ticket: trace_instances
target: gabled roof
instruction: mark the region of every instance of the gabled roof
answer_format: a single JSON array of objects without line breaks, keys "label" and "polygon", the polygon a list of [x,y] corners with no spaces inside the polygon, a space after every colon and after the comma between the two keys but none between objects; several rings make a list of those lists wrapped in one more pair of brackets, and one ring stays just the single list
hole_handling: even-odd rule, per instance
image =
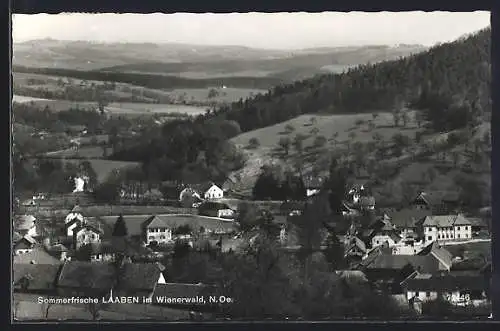
[{"label": "gabled roof", "polygon": [[17,241],[14,246],[14,249],[29,249],[33,248],[36,244],[36,241],[30,237],[28,236],[24,236],[24,237]]},{"label": "gabled roof", "polygon": [[472,224],[465,218],[461,215],[460,214],[458,215],[453,215],[431,216],[427,216],[423,222],[423,226],[440,227],[451,227],[455,225],[468,225]]},{"label": "gabled roof", "polygon": [[442,276],[418,275],[413,278],[405,280],[405,282],[401,284],[406,290],[423,291],[439,291],[437,292],[459,290],[463,291],[468,290],[485,290],[488,286],[485,280],[485,278],[480,275],[474,276],[460,276],[444,275]]},{"label": "gabled roof", "polygon": [[374,259],[372,263],[368,264],[365,268],[370,269],[400,270],[409,265],[410,265],[415,269],[420,270],[423,272],[435,272],[439,271],[439,264],[437,260],[433,257],[429,256],[407,255],[403,255],[381,254]]},{"label": "gabled roof", "polygon": [[392,223],[399,228],[407,228],[412,227],[410,228],[416,227],[418,223],[424,220],[426,216],[432,216],[432,211],[427,209],[423,209],[407,208],[409,209],[404,209],[397,211],[388,212],[388,216],[389,216]]},{"label": "gabled roof", "polygon": [[207,182],[209,183],[195,184],[191,184],[186,186],[189,187],[193,189],[198,192],[198,193],[203,194],[209,190],[212,186],[216,186],[217,188],[222,190],[219,186],[212,182]]},{"label": "gabled roof", "polygon": [[206,217],[198,215],[178,215],[172,214],[170,215],[155,215],[150,217],[143,223],[143,227],[150,228],[158,227],[162,228],[168,228],[172,229],[182,225],[189,225],[193,230],[197,230],[201,227],[212,230],[220,229],[221,230],[230,231],[235,230],[236,222],[210,217]]},{"label": "gabled roof", "polygon": [[13,258],[13,264],[29,264],[34,262],[36,264],[44,264],[48,265],[49,264],[58,265],[62,263],[59,260],[52,256],[48,253],[42,248],[35,248],[31,251],[20,255],[15,255]]},{"label": "gabled roof", "polygon": [[134,289],[141,290],[147,290],[151,291],[154,289],[157,282],[161,274],[160,266],[156,264],[152,263],[145,263],[141,264],[135,263],[125,263],[122,270],[120,272],[118,287],[121,288],[130,290]]},{"label": "gabled roof", "polygon": [[83,210],[77,203],[71,210],[70,212],[73,213],[78,213],[83,214]]},{"label": "gabled roof", "polygon": [[92,225],[88,224],[80,224],[75,228],[73,230],[73,234],[78,234],[81,230],[85,229],[86,230],[91,231],[97,234],[102,234],[103,232],[102,230]]},{"label": "gabled roof", "polygon": [[417,255],[422,256],[430,255],[434,257],[448,269],[452,266],[453,255],[447,250],[435,242],[432,242],[421,250]]},{"label": "gabled roof", "polygon": [[55,285],[56,281],[61,265],[59,264],[37,264],[17,263],[13,265],[13,283],[15,288],[21,287],[21,283],[23,278],[27,279],[27,290],[51,290],[55,289]]},{"label": "gabled roof", "polygon": [[441,203],[449,201],[449,202],[453,201],[457,201],[459,197],[459,193],[452,191],[433,191],[431,192],[422,192],[416,197],[414,201],[418,200],[422,200],[429,205],[433,206],[441,204]]},{"label": "gabled roof", "polygon": [[354,237],[350,239],[350,240],[346,245],[345,250],[347,255],[353,248],[355,248],[359,249],[362,253],[366,253],[367,249],[365,244],[362,240],[357,237]]},{"label": "gabled roof", "polygon": [[103,290],[109,290],[114,286],[116,278],[116,269],[112,264],[104,263],[94,263],[79,261],[66,261],[63,266],[58,281],[58,286],[63,287],[88,289]]}]

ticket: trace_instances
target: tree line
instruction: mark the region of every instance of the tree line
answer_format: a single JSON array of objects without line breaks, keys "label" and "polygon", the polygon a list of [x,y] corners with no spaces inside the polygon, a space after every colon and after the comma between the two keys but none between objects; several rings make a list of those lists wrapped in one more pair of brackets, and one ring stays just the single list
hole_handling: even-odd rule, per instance
[{"label": "tree line", "polygon": [[220,86],[224,85],[228,87],[241,88],[267,89],[282,82],[280,79],[271,77],[230,77],[218,78],[192,79],[173,76],[153,74],[122,72],[100,71],[86,71],[69,69],[47,68],[35,68],[19,66],[13,66],[13,72],[24,73],[30,73],[57,76],[70,77],[78,79],[113,82],[131,84],[156,89],[191,88],[206,88]]}]

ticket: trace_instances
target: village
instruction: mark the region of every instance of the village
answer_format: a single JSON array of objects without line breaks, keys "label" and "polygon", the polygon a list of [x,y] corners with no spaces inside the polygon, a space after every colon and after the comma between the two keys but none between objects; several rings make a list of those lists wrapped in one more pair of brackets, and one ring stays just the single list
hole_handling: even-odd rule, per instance
[{"label": "village", "polygon": [[[199,185],[172,185],[169,196],[177,196],[177,202],[172,205],[173,212],[142,215],[121,213],[116,215],[96,216],[85,211],[92,207],[90,195],[85,190],[85,178],[75,178],[75,191],[66,196],[73,197],[74,204],[70,211],[50,220],[37,214],[37,204],[47,200],[45,194],[38,194],[20,204],[19,210],[30,210],[34,212],[14,215],[13,234],[14,291],[19,294],[64,298],[74,296],[103,298],[104,303],[126,301],[141,296],[142,305],[178,310],[187,314],[187,318],[217,311],[217,303],[200,305],[196,298],[201,293],[220,294],[224,291],[212,284],[172,282],[169,278],[171,272],[164,264],[182,244],[198,251],[217,251],[236,255],[262,234],[258,226],[243,229],[240,218],[243,200],[231,197],[231,190],[225,190],[214,183]],[[423,303],[442,299],[458,307],[488,307],[491,276],[490,227],[484,216],[462,214],[454,192],[420,192],[405,209],[378,208],[366,185],[356,183],[342,201],[342,217],[349,224],[340,229],[332,222],[325,227],[337,227],[335,233],[344,253],[345,268],[334,272],[345,277],[353,277],[391,295],[401,304],[421,315]],[[308,201],[321,194],[322,180],[306,180],[306,201],[246,201],[257,205],[273,226],[276,244],[285,252],[293,253],[300,250],[294,218],[300,218]],[[355,220],[368,211],[373,216],[369,224],[362,226]],[[125,189],[121,193],[122,200],[139,199],[138,193],[127,193]],[[193,298],[179,301],[160,299],[176,297]]]}]

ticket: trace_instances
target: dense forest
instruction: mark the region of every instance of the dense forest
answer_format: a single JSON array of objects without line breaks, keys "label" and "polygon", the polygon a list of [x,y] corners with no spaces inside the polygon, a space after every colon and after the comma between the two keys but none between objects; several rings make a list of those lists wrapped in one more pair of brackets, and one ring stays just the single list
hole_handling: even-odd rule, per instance
[{"label": "dense forest", "polygon": [[88,71],[67,69],[45,68],[36,68],[17,66],[13,66],[13,71],[19,73],[28,73],[67,77],[84,80],[107,81],[118,83],[125,83],[155,89],[194,88],[203,88],[218,87],[224,85],[228,87],[237,88],[268,89],[283,82],[280,79],[271,77],[229,77],[219,78],[193,79],[157,74],[150,74],[122,72]]},{"label": "dense forest", "polygon": [[352,113],[382,111],[389,111],[394,108],[396,102],[416,102],[423,92],[435,94],[459,102],[466,100],[476,103],[479,108],[486,112],[491,112],[490,89],[490,43],[491,35],[489,27],[471,36],[462,38],[454,42],[436,46],[424,52],[394,61],[362,65],[341,74],[331,75],[323,75],[290,84],[277,86],[264,95],[258,95],[251,99],[234,103],[229,106],[222,107],[208,116],[237,121],[244,132],[282,122],[302,114],[313,113]]}]

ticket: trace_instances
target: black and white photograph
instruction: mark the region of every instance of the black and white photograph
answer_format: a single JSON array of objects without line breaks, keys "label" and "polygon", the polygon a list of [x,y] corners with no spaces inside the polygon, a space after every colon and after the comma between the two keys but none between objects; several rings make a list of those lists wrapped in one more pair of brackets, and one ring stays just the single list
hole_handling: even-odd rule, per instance
[{"label": "black and white photograph", "polygon": [[11,318],[14,323],[141,321],[174,322],[252,321],[491,320],[492,238],[491,185],[491,39],[490,12],[327,12],[119,14],[109,13],[12,14],[11,227]]}]

